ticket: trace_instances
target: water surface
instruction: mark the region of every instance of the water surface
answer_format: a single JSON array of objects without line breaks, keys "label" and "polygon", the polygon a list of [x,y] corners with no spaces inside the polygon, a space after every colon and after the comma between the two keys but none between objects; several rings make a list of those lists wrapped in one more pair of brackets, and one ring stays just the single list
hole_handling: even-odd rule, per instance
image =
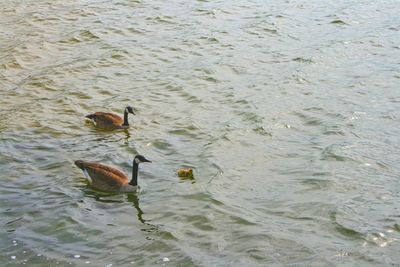
[{"label": "water surface", "polygon": [[[301,266],[336,266],[398,265],[400,261],[400,164],[400,32],[400,9],[397,1],[261,1],[181,1],[145,0],[93,1],[5,0],[0,6],[0,260],[3,265],[54,266],[256,266],[280,265]],[[129,174],[133,156],[139,152],[154,162],[141,167],[139,179],[142,189],[141,194],[103,194],[88,187],[81,172],[72,162],[77,159],[97,161],[117,166]],[[138,115],[130,118],[131,130],[111,132],[99,131],[83,119],[86,114],[96,111],[122,112],[125,105],[132,105]],[[195,168],[195,180],[180,180],[174,171],[183,166]]]}]

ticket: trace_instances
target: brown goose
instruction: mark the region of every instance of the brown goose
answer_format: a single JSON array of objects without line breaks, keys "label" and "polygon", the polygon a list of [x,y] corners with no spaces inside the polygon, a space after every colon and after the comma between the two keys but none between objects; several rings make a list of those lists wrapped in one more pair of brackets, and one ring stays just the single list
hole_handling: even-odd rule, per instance
[{"label": "brown goose", "polygon": [[129,128],[128,115],[128,113],[135,115],[134,111],[133,113],[133,108],[129,106],[127,106],[124,111],[124,119],[123,119],[119,116],[113,113],[98,112],[91,114],[90,114],[85,117],[91,119],[95,123],[96,127],[106,129],[124,129]]},{"label": "brown goose", "polygon": [[137,155],[133,161],[132,178],[130,181],[127,175],[119,170],[109,166],[97,163],[84,161],[80,160],[75,161],[75,165],[82,170],[88,181],[92,184],[93,188],[104,191],[111,192],[136,192],[139,187],[137,182],[138,178],[138,171],[139,163],[146,162],[151,162],[141,155]]}]

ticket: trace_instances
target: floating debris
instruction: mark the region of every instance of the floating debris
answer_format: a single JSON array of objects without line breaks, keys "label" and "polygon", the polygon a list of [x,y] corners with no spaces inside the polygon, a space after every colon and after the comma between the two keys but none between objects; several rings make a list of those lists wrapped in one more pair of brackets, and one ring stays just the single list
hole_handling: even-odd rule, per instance
[{"label": "floating debris", "polygon": [[74,258],[78,259],[82,256],[79,255],[74,255]]},{"label": "floating debris", "polygon": [[163,262],[169,262],[170,261],[169,258],[165,257],[163,258]]}]

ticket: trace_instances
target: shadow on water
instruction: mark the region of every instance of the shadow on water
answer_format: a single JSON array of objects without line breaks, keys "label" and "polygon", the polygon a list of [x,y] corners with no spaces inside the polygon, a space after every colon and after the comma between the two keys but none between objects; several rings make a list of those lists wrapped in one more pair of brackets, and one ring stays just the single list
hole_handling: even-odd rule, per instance
[{"label": "shadow on water", "polygon": [[130,136],[131,138],[130,130],[133,130],[129,128],[127,129],[105,129],[97,128],[94,124],[89,121],[85,121],[85,126],[87,126],[90,132],[97,135],[104,135],[108,136],[110,133],[110,135],[114,135],[117,133],[123,133],[125,134],[125,138],[122,139],[129,140]]},{"label": "shadow on water", "polygon": [[143,210],[140,207],[140,199],[138,193],[118,193],[106,192],[95,190],[89,187],[84,187],[83,192],[85,197],[89,197],[103,203],[124,203],[128,202],[132,203],[137,212],[137,220],[141,223],[151,227],[146,229],[140,229],[147,232],[153,232],[158,230],[158,227],[156,225],[149,223],[151,221],[145,219]]},{"label": "shadow on water", "polygon": [[122,203],[126,202],[120,197],[123,196],[119,193],[116,193],[99,191],[94,189],[89,186],[87,186],[83,188],[83,192],[85,197],[89,197],[96,200],[97,201],[105,203]]},{"label": "shadow on water", "polygon": [[137,194],[132,193],[128,194],[127,195],[127,200],[132,203],[134,207],[137,211],[137,218],[140,222],[144,224],[149,224],[146,222],[148,221],[143,218],[144,213],[140,207],[139,204],[139,198]]},{"label": "shadow on water", "polygon": [[131,202],[136,210],[137,210],[137,219],[143,224],[149,226],[149,228],[142,228],[141,231],[148,232],[156,232],[159,230],[158,226],[153,224],[149,223],[150,221],[143,218],[144,213],[142,209],[140,208],[139,203],[139,197],[137,194],[133,193],[129,193],[128,195],[127,193],[127,198],[128,202]]}]

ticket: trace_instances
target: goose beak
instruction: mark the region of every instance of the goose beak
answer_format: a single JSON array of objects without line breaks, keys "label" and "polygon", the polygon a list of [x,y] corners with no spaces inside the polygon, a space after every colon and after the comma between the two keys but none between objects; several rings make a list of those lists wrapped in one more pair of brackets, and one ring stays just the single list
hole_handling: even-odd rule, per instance
[{"label": "goose beak", "polygon": [[142,162],[148,162],[150,163],[153,162],[143,157]]}]

